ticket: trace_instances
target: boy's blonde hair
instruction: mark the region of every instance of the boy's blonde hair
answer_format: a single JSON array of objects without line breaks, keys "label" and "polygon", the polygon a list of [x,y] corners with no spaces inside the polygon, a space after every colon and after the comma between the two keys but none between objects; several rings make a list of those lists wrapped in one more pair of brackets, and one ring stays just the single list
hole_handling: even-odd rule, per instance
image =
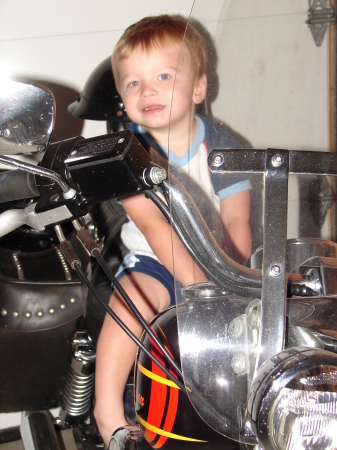
[{"label": "boy's blonde hair", "polygon": [[118,62],[126,58],[140,45],[143,50],[148,51],[152,48],[159,48],[173,42],[180,44],[184,41],[183,48],[187,50],[197,77],[201,77],[206,71],[207,59],[204,39],[194,26],[181,16],[159,15],[161,16],[152,16],[144,18],[127,28],[117,44],[112,55],[112,69],[116,85],[118,92],[120,89],[120,82],[118,70]]}]

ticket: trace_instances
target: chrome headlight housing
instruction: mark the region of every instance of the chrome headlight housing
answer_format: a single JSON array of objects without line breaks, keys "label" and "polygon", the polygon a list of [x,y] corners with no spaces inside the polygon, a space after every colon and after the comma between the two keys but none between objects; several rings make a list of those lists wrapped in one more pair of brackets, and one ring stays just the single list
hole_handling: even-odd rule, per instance
[{"label": "chrome headlight housing", "polygon": [[247,408],[251,423],[260,445],[264,448],[271,448],[275,450],[306,449],[328,450],[337,449],[337,355],[328,351],[303,347],[295,347],[277,354],[263,365],[256,374],[249,393]]}]

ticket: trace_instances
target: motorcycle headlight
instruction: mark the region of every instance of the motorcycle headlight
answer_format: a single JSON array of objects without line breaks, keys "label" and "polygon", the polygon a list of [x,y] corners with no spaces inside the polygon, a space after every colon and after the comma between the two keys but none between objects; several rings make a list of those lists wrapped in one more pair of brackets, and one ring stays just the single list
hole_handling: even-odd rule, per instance
[{"label": "motorcycle headlight", "polygon": [[276,450],[309,449],[330,450],[337,448],[337,355],[324,350],[299,347],[285,350],[269,360],[260,368],[255,377],[248,396],[248,412],[251,423],[260,444],[264,448],[272,448]]}]

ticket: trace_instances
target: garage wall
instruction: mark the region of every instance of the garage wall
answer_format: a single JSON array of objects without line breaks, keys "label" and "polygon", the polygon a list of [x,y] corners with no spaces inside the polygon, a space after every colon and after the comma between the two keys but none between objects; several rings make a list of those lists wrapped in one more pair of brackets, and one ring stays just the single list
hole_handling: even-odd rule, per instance
[{"label": "garage wall", "polygon": [[216,101],[215,112],[221,111],[224,104],[224,120],[242,132],[251,142],[255,148],[266,147],[293,149],[329,150],[329,69],[328,64],[329,38],[328,33],[321,47],[317,47],[307,24],[308,2],[296,0],[244,0],[238,1],[230,0],[224,3],[222,13],[223,21],[219,23],[216,33],[216,43],[219,50],[219,71],[222,75],[221,82],[221,101]]},{"label": "garage wall", "polygon": [[[137,1],[133,0],[118,1],[114,0],[60,0],[56,2],[51,0],[32,0],[28,2],[17,0],[0,0],[0,72],[39,80],[51,85],[57,99],[57,120],[64,120],[59,117],[67,114],[65,103],[73,101],[77,98],[92,70],[103,60],[110,55],[117,41],[127,26],[147,15],[155,15],[163,13],[189,15],[192,0],[171,0],[167,2],[152,0]],[[78,131],[77,119],[72,121],[75,130],[87,137],[105,133],[105,124],[93,122],[82,123],[83,129]]]}]

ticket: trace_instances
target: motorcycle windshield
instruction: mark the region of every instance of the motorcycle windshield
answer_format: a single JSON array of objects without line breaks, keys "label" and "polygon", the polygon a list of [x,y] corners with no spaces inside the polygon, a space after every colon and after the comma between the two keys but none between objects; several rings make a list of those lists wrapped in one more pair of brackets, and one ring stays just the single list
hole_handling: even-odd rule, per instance
[{"label": "motorcycle windshield", "polygon": [[[219,433],[241,442],[256,443],[255,438],[247,418],[246,403],[249,387],[258,367],[284,348],[287,286],[290,277],[296,283],[299,266],[314,254],[326,256],[328,251],[324,239],[335,240],[335,226],[332,206],[335,200],[332,178],[324,168],[330,155],[329,104],[329,35],[317,37],[308,25],[308,5],[306,1],[234,0],[214,1],[195,0],[181,50],[172,102],[172,119],[169,140],[169,197],[173,231],[180,239],[173,239],[173,255],[181,367],[189,399],[202,419]],[[185,131],[188,151],[175,147],[176,116],[182,106],[181,81],[192,60],[201,61],[203,52],[200,46],[192,59],[189,55],[193,48],[193,29],[197,29],[205,43],[207,60],[207,94],[202,102],[200,75],[196,70],[190,81],[196,106],[196,118],[193,108]]]}]

